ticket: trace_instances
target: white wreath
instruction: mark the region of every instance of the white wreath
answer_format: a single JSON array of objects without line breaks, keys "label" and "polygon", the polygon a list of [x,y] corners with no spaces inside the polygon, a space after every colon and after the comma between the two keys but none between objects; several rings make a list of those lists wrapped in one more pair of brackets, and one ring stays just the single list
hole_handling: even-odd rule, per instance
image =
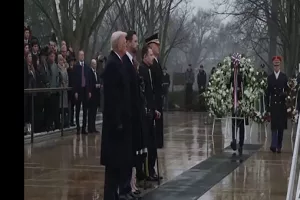
[{"label": "white wreath", "polygon": [[[218,67],[215,72],[210,78],[206,92],[204,94],[210,115],[220,118],[224,117],[231,113],[231,110],[233,106],[232,94],[233,90],[231,86],[229,90],[227,87],[230,82],[230,78],[233,70],[231,67],[232,58],[228,56],[224,60],[221,66]],[[267,86],[267,82],[265,77],[261,76],[260,72],[254,68],[252,63],[250,59],[242,58],[239,60],[240,66],[240,72],[242,72],[245,78],[244,82],[243,91],[243,97],[241,101],[239,101],[239,106],[242,114],[246,117],[250,117],[254,121],[261,123],[265,121],[265,113],[261,113],[257,107],[256,103],[260,100],[261,95],[264,95],[265,90]]]}]

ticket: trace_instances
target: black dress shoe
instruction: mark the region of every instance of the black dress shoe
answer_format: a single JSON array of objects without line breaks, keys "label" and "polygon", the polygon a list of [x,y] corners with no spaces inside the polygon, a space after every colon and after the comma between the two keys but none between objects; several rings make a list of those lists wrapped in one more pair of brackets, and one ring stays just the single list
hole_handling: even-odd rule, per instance
[{"label": "black dress shoe", "polygon": [[71,127],[75,126],[75,124],[71,122],[70,125]]},{"label": "black dress shoe", "polygon": [[136,199],[129,194],[125,194],[127,195],[121,195],[119,196],[119,200],[134,200]]},{"label": "black dress shoe", "polygon": [[233,151],[236,151],[237,149],[237,147],[236,140],[233,140],[230,145]]},{"label": "black dress shoe", "polygon": [[136,192],[132,192],[137,195],[141,194],[141,191],[139,190],[134,191]]},{"label": "black dress shoe", "polygon": [[243,147],[241,145],[238,150],[240,156],[241,155],[243,154]]},{"label": "black dress shoe", "polygon": [[140,199],[141,198],[140,194],[136,194],[133,192],[132,191],[129,195],[132,197],[134,198],[132,199]]},{"label": "black dress shoe", "polygon": [[276,148],[272,147],[270,147],[270,150],[274,153],[276,153]]},{"label": "black dress shoe", "polygon": [[83,129],[81,132],[81,134],[86,135],[89,133],[85,131],[87,130]]},{"label": "black dress shoe", "polygon": [[277,149],[277,153],[280,154],[281,153],[281,149]]},{"label": "black dress shoe", "polygon": [[160,176],[159,178],[155,173],[155,175],[149,176],[145,179],[148,181],[158,181],[158,179],[162,179],[164,178]]}]

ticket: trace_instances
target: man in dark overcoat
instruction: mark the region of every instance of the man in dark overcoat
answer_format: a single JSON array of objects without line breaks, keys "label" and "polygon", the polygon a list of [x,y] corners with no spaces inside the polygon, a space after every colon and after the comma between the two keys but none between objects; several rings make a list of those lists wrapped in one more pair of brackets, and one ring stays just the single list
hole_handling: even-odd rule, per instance
[{"label": "man in dark overcoat", "polygon": [[[123,63],[124,67],[127,72],[129,81],[130,93],[129,93],[131,101],[131,107],[130,107],[132,119],[131,121],[132,125],[131,124],[132,130],[132,144],[133,144],[132,148],[133,152],[132,153],[134,160],[132,168],[136,168],[137,155],[139,155],[141,151],[141,128],[140,113],[138,87],[138,78],[137,71],[135,66],[135,62],[134,56],[135,58],[138,48],[138,39],[135,31],[128,31],[126,38],[126,49],[127,49],[126,53],[122,58]],[[129,199],[137,196],[132,190],[131,186],[132,176],[132,171],[135,169],[129,169],[128,174],[127,181],[124,186],[124,188],[120,190],[120,197]]]},{"label": "man in dark overcoat", "polygon": [[126,33],[119,31],[112,33],[111,42],[112,50],[108,58],[104,71],[102,75],[104,92],[104,100],[103,121],[101,147],[101,164],[105,166],[104,200],[119,200],[119,192],[123,187],[128,177],[128,173],[132,167],[133,158],[132,149],[131,112],[129,80],[127,72],[122,62],[122,58],[126,53]]},{"label": "man in dark overcoat", "polygon": [[271,118],[271,122],[272,140],[270,149],[274,154],[277,150],[277,153],[281,153],[284,129],[287,129],[287,111],[285,99],[286,97],[286,93],[288,88],[287,84],[288,80],[286,74],[280,71],[281,62],[282,60],[280,56],[274,56],[272,60],[273,61],[274,71],[271,75],[269,75],[267,80],[268,84],[266,94],[266,104],[267,108],[266,109],[270,114]]},{"label": "man in dark overcoat", "polygon": [[152,49],[146,46],[142,49],[142,53],[143,61],[139,68],[139,74],[142,78],[144,82],[145,89],[144,94],[146,101],[146,105],[148,133],[147,138],[148,142],[147,146],[148,150],[148,167],[149,175],[147,178],[148,181],[158,181],[158,179],[162,179],[162,177],[158,177],[158,175],[155,170],[155,164],[157,160],[157,151],[156,138],[157,134],[155,134],[154,125],[154,120],[157,121],[161,116],[158,110],[155,99],[154,86],[154,82],[152,76],[151,69],[154,65],[153,64],[154,60],[153,57],[154,57]]},{"label": "man in dark overcoat", "polygon": [[151,48],[155,57],[154,58],[153,65],[151,68],[151,75],[152,77],[155,96],[155,100],[156,106],[161,115],[160,119],[156,121],[156,128],[155,130],[156,134],[157,148],[163,148],[164,144],[163,122],[163,113],[162,109],[163,105],[163,99],[162,97],[163,93],[163,89],[162,85],[163,81],[163,73],[161,65],[158,59],[159,57],[160,47],[160,43],[158,37],[158,33],[155,34],[145,39],[145,43]]}]

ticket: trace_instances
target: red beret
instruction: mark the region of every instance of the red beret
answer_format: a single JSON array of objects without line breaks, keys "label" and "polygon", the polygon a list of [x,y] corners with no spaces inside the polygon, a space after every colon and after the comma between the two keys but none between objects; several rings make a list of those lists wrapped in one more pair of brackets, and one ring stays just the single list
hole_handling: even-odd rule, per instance
[{"label": "red beret", "polygon": [[280,61],[281,63],[282,59],[281,56],[273,56],[272,59],[272,61]]}]

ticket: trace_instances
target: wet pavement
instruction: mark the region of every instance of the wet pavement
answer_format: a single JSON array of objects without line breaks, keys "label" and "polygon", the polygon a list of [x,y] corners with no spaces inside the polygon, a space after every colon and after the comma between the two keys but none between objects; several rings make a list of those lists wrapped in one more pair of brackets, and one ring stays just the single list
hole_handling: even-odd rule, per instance
[{"label": "wet pavement", "polygon": [[[243,162],[237,159],[232,162],[232,151],[228,147],[231,141],[231,133],[226,130],[225,120],[216,123],[214,134],[212,137],[212,125],[204,125],[205,113],[193,113],[176,112],[165,114],[165,148],[159,151],[159,165],[161,174],[164,178],[160,187],[149,192],[145,195],[144,199],[153,200],[167,199],[167,196],[161,198],[157,196],[165,188],[180,191],[173,200],[187,200],[191,199],[208,200],[240,200],[247,199],[270,200],[285,200],[292,155],[292,145],[290,131],[285,131],[283,149],[282,154],[274,154],[269,152],[270,130],[266,138],[264,128],[256,125],[246,128],[246,135],[245,144],[252,144],[245,147]],[[25,199],[30,200],[102,200],[104,181],[104,167],[100,165],[100,135],[77,136],[73,135],[60,138],[49,138],[45,141],[24,145],[24,165]],[[200,179],[189,184],[194,177]]]}]

